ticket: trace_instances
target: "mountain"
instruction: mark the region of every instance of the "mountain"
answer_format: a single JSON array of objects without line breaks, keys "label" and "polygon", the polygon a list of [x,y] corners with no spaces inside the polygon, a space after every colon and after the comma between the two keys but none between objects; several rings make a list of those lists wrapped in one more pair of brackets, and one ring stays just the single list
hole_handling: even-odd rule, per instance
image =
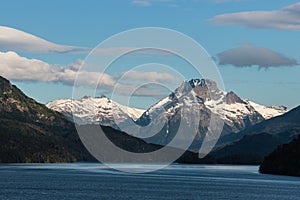
[{"label": "mountain", "polygon": [[300,106],[297,107],[282,115],[278,116],[275,117],[250,127],[240,132],[239,134],[244,135],[251,133],[256,133],[267,132],[272,134],[276,134],[293,129],[294,128],[300,128]]},{"label": "mountain", "polygon": [[[299,135],[297,139],[294,140],[287,144],[282,145],[276,148],[271,154],[266,157],[265,158],[260,166],[259,172],[269,174],[287,175],[294,176],[300,176],[300,135]],[[300,134],[300,130],[299,128],[298,133],[299,134]]]},{"label": "mountain", "polygon": [[61,114],[52,110],[28,97],[20,90],[16,86],[11,85],[9,81],[1,77],[0,78],[0,158],[0,162],[67,162],[83,160],[94,160],[85,149],[81,143],[75,129],[74,124],[69,121]]},{"label": "mountain", "polygon": [[[99,125],[78,125],[75,129],[75,124],[67,119],[65,116],[58,112],[52,110],[28,97],[20,90],[5,79],[0,76],[0,163],[22,163],[67,162],[90,161],[97,161],[84,147],[77,133],[76,128],[84,131],[90,134],[89,130]],[[159,145],[149,144],[140,139],[106,126],[100,126],[109,140],[116,145],[125,150],[138,153],[150,152],[164,147]],[[193,163],[214,163],[214,159],[209,156],[203,159],[199,159],[198,154],[191,152],[173,148],[167,148],[168,152],[171,154],[180,152],[182,155],[176,162]],[[123,156],[117,157],[113,154],[109,154],[107,159],[110,161],[124,161]],[[151,162],[152,157],[145,161]]]},{"label": "mountain", "polygon": [[270,133],[262,133],[258,134],[246,135],[241,139],[229,144],[222,148],[212,152],[211,155],[216,159],[218,163],[223,164],[261,164],[265,156],[269,154],[278,146],[289,141],[287,138],[269,134]]},{"label": "mountain", "polygon": [[[175,136],[181,124],[187,124],[186,134],[178,139],[176,146],[194,138],[196,132],[196,137],[190,149],[196,151],[199,149],[203,140],[209,129],[210,119],[214,118],[218,122],[224,123],[224,127],[222,133],[222,137],[231,133],[235,134],[246,128],[270,118],[281,115],[287,111],[285,107],[281,106],[266,107],[253,102],[249,100],[241,99],[238,95],[233,92],[226,92],[219,89],[214,81],[206,79],[193,79],[189,81],[185,81],[172,93],[145,111],[133,108],[126,107],[115,102],[104,96],[97,98],[87,97],[77,100],[58,100],[48,103],[47,107],[62,113],[70,119],[74,118],[75,122],[82,124],[98,124],[112,127],[124,131],[129,134],[138,137],[143,138],[149,143],[164,145],[168,144]],[[217,145],[222,145],[228,142],[227,140],[222,141]],[[183,113],[185,113],[185,117],[181,119]],[[196,118],[200,120],[195,122]]]},{"label": "mountain", "polygon": [[[199,149],[199,147],[204,137],[207,132],[209,123],[212,116],[224,122],[224,127],[221,135],[226,135],[230,133],[234,134],[246,128],[270,118],[280,115],[286,112],[286,107],[268,107],[257,104],[249,100],[244,100],[239,97],[233,92],[226,92],[219,89],[214,81],[206,79],[191,79],[193,80],[183,82],[180,87],[175,90],[175,92],[170,95],[151,107],[137,120],[137,124],[144,126],[160,127],[162,122],[166,122],[163,128],[158,134],[153,137],[146,139],[146,141],[164,145],[170,142],[175,135],[181,121],[181,112],[193,113],[190,111],[197,111],[200,116],[199,128],[196,130],[197,134],[195,140],[190,149],[195,150]],[[188,125],[196,117],[189,113],[184,120]]]},{"label": "mountain", "polygon": [[[225,143],[229,141],[235,141],[240,139],[245,135],[263,133],[263,132],[275,135],[281,134],[285,132],[289,132],[292,133],[291,130],[300,128],[300,106],[297,107],[282,115],[271,118],[262,122],[249,127],[235,134],[230,134],[220,139],[222,143]],[[291,135],[290,140],[294,139],[293,135]]]},{"label": "mountain", "polygon": [[250,127],[234,135],[235,138],[241,138],[224,146],[224,147],[218,149],[211,153],[220,163],[236,163],[259,164],[263,161],[264,157],[271,153],[275,149],[280,145],[288,143],[299,136],[300,130],[300,106],[280,116],[275,117]]},{"label": "mountain", "polygon": [[[174,162],[181,163],[187,163],[202,164],[206,163],[213,164],[215,163],[215,159],[209,155],[203,158],[199,158],[198,153],[193,152],[171,147],[166,147],[159,145],[154,144],[150,144],[141,139],[127,134],[114,129],[110,127],[101,126],[103,131],[108,139],[115,145],[120,148],[127,151],[135,153],[139,153],[141,156],[137,155],[133,157],[127,156],[122,153],[116,151],[105,146],[98,149],[99,150],[105,151],[105,154],[100,153],[101,155],[101,161],[108,162],[156,162],[168,162],[172,159],[177,155],[182,155]],[[78,128],[83,136],[88,135],[95,133],[97,136],[98,125],[92,125],[88,124],[79,126]],[[153,153],[151,155],[143,156],[145,155],[140,153],[149,153]],[[156,151],[161,149],[164,148],[164,150],[157,153]],[[95,138],[93,136],[88,138]]]},{"label": "mountain", "polygon": [[125,124],[130,122],[127,121],[134,121],[138,119],[142,114],[144,110],[133,108],[127,107],[120,104],[111,100],[104,96],[97,98],[88,97],[86,96],[81,99],[77,100],[65,99],[57,100],[49,102],[46,106],[51,109],[59,112],[65,115],[68,119],[73,120],[78,124],[84,125],[85,124],[100,124],[104,126],[110,126],[119,130],[118,123]]}]

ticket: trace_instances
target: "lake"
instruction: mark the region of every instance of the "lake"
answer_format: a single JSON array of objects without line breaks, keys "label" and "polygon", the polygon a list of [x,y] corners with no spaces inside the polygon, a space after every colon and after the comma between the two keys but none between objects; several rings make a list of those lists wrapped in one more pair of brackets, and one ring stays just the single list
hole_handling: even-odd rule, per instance
[{"label": "lake", "polygon": [[[267,200],[282,199],[300,199],[300,177],[293,177],[258,174],[258,166],[220,165],[190,165],[174,164],[160,170],[149,173],[132,174],[111,169],[102,164],[94,163],[75,163],[71,164],[20,164],[0,165],[0,199],[111,199],[220,199],[262,199]],[[156,166],[152,164],[116,164],[120,167],[126,169],[134,168],[142,171]]]}]

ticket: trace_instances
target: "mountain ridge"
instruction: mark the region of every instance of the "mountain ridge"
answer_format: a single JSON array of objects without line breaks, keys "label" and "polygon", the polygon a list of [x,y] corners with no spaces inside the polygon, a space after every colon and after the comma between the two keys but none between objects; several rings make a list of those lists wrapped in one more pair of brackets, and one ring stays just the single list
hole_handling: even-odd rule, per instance
[{"label": "mountain ridge", "polygon": [[12,84],[6,79],[0,76],[0,139],[0,162],[73,162],[79,160],[94,160],[82,145],[76,133],[75,126],[61,114],[57,112],[48,109],[45,105],[38,103],[31,98],[27,97],[22,91]]},{"label": "mountain ridge", "polygon": [[127,107],[120,104],[110,99],[105,96],[97,97],[94,98],[86,96],[78,100],[66,99],[61,99],[52,101],[46,104],[47,107],[51,109],[61,113],[65,115],[69,120],[74,121],[78,124],[82,125],[89,124],[98,124],[106,126],[110,126],[116,129],[120,129],[117,124],[122,123],[130,123],[127,121],[134,121],[145,111],[140,109]]},{"label": "mountain ridge", "polygon": [[289,143],[278,146],[272,153],[265,157],[259,168],[260,173],[271,174],[283,175],[296,176],[300,176],[300,159],[299,161],[300,153],[300,128],[298,131],[299,133],[298,138],[295,139]]},{"label": "mountain ridge", "polygon": [[[294,139],[297,138],[300,133],[300,106],[297,107],[282,115],[263,121],[240,132],[234,135],[228,135],[231,139],[225,138],[220,138],[232,142],[229,142],[225,145],[216,149],[210,153],[213,156],[222,163],[236,163],[261,164],[263,161],[265,156],[267,156],[272,152],[279,146],[290,142]],[[248,156],[251,155],[252,157]]]},{"label": "mountain ridge", "polygon": [[[195,142],[191,145],[190,150],[197,151],[201,145],[205,135],[208,130],[210,121],[213,117],[218,121],[224,121],[224,126],[221,137],[225,136],[224,140],[221,139],[218,145],[223,145],[228,142],[226,138],[228,134],[234,135],[244,129],[265,120],[283,114],[288,110],[284,107],[269,107],[258,104],[246,99],[241,99],[238,95],[233,92],[227,92],[220,90],[214,81],[207,79],[192,79],[188,81],[183,81],[177,89],[169,95],[150,107],[144,112],[136,109],[123,106],[105,97],[98,98],[88,97],[77,100],[58,100],[47,103],[47,107],[60,112],[69,118],[80,124],[97,124],[109,126],[127,133],[136,137],[145,138],[145,141],[155,144],[164,145],[168,144],[175,136],[180,124],[182,112],[190,113],[197,111],[194,116],[187,116],[185,120],[186,124],[190,124],[193,119],[200,118],[199,129],[190,127],[196,134]],[[195,139],[186,137],[187,140]],[[131,113],[135,113],[134,118]]]},{"label": "mountain ridge", "polygon": [[[162,138],[167,136],[162,136],[156,142],[154,138],[150,138],[148,142],[164,145],[168,143],[173,137],[167,127],[174,127],[173,132],[176,128],[180,113],[183,107],[187,108],[192,105],[193,109],[198,109],[201,114],[206,117],[201,119],[206,122],[200,123],[202,133],[207,129],[208,121],[212,114],[216,115],[225,123],[223,135],[240,132],[241,130],[265,120],[283,114],[288,110],[284,107],[269,107],[258,104],[246,99],[241,99],[238,95],[233,92],[225,92],[219,89],[217,85],[214,81],[207,79],[192,79],[183,82],[175,91],[152,106],[145,111],[140,110],[123,106],[105,97],[97,98],[88,97],[78,100],[58,100],[47,103],[47,107],[62,113],[70,119],[72,119],[74,113],[75,121],[80,124],[99,124],[112,127],[126,132],[131,134],[131,130],[138,128],[132,123],[135,122],[138,126],[145,127],[152,123],[157,126],[159,123],[162,129],[161,134],[167,133],[169,139],[162,141]],[[132,134],[138,137],[143,135],[143,133]],[[156,124],[151,118],[159,118]],[[165,126],[161,125],[162,121],[165,122]],[[135,114],[133,117],[133,111]],[[160,117],[159,115],[165,115]]]},{"label": "mountain ridge", "polygon": [[[152,122],[155,126],[167,118],[167,126],[163,127],[164,129],[158,134],[162,134],[157,139],[159,144],[164,145],[171,141],[172,137],[167,127],[178,127],[177,123],[180,121],[180,113],[184,108],[188,111],[199,110],[201,118],[201,122],[199,124],[199,130],[197,130],[198,143],[192,150],[196,150],[200,145],[207,130],[211,116],[215,114],[218,120],[223,120],[224,124],[224,128],[221,135],[234,134],[248,127],[275,116],[283,114],[287,111],[285,107],[268,107],[257,104],[248,100],[244,100],[239,97],[233,92],[225,92],[219,89],[214,81],[206,79],[193,79],[189,81],[185,81],[171,94],[149,108],[143,114],[137,121],[138,124],[142,126],[147,126]],[[155,143],[155,138],[150,138],[148,141]],[[186,119],[186,121],[190,121],[194,118],[190,116],[190,119]],[[162,138],[168,138],[164,142]]]},{"label": "mountain ridge", "polygon": [[[97,125],[76,125],[72,122],[67,120],[65,116],[58,112],[51,110],[44,105],[37,102],[31,98],[27,97],[22,91],[12,84],[7,79],[0,77],[0,154],[0,163],[45,163],[68,162],[84,162],[82,161],[94,162],[98,161],[86,150],[76,129],[87,130]],[[114,129],[110,127],[100,126],[111,142],[123,149],[128,151],[141,153],[156,150],[163,147],[162,146],[150,144],[140,139]],[[170,153],[179,153],[183,154],[175,161],[187,163],[201,163],[205,162],[214,163],[214,159],[210,157],[201,160],[196,153],[177,149],[168,148]],[[123,156],[117,157],[112,154],[107,156],[108,160],[113,162],[118,161],[123,161]],[[145,161],[151,162],[152,157]]]}]

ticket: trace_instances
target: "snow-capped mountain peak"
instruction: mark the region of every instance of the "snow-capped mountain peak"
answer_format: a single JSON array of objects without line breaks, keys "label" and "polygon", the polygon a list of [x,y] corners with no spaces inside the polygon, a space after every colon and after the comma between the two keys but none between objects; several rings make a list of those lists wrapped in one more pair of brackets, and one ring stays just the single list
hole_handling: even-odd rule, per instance
[{"label": "snow-capped mountain peak", "polygon": [[194,89],[195,86],[199,86],[199,85],[203,84],[201,79],[191,79],[189,82],[189,83]]},{"label": "snow-capped mountain peak", "polygon": [[[189,81],[185,81],[170,95],[149,108],[141,117],[141,118],[136,121],[142,125],[148,125],[154,116],[157,117],[158,113],[163,111],[165,115],[169,116],[175,113],[178,109],[186,108],[190,105],[194,107],[195,101],[200,105],[199,109],[206,110],[217,115],[224,120],[225,124],[230,127],[232,132],[237,132],[249,126],[270,118],[283,114],[287,111],[285,107],[269,107],[261,105],[245,99],[241,99],[238,95],[233,92],[226,92],[218,88],[216,82],[208,79],[193,79]],[[193,102],[193,105],[190,103]]]},{"label": "snow-capped mountain peak", "polygon": [[[193,79],[189,81],[185,81],[171,94],[155,104],[145,111],[139,109],[127,107],[115,102],[104,96],[97,98],[87,97],[77,100],[66,99],[53,101],[48,103],[47,107],[62,113],[71,119],[75,118],[75,122],[82,124],[90,124],[94,123],[113,127],[124,131],[135,136],[148,138],[146,141],[163,145],[169,143],[176,133],[178,127],[182,120],[186,124],[191,126],[187,132],[191,132],[196,133],[196,145],[191,149],[197,149],[201,143],[209,128],[210,120],[212,116],[216,119],[221,121],[224,126],[222,134],[234,133],[267,119],[283,114],[288,111],[285,107],[275,106],[269,107],[258,104],[246,99],[243,99],[233,92],[226,92],[218,88],[216,82],[208,79]],[[186,114],[182,117],[181,112]],[[149,133],[154,136],[149,137]],[[155,135],[157,130],[159,133]]]},{"label": "snow-capped mountain peak", "polygon": [[113,127],[118,128],[116,124],[119,123],[124,122],[127,120],[134,120],[134,121],[140,117],[144,111],[140,109],[127,107],[120,104],[104,96],[94,98],[92,97],[86,96],[78,100],[66,99],[54,100],[45,105],[51,109],[60,112],[65,115],[70,119],[74,119],[77,123],[82,124],[99,124]]}]

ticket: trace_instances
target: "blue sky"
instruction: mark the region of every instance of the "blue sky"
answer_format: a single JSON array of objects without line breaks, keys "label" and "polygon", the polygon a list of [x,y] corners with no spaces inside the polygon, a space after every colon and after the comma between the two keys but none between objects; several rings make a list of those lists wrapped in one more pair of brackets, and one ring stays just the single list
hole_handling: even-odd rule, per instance
[{"label": "blue sky", "polygon": [[[77,52],[73,49],[85,49],[93,48],[106,39],[115,34],[132,28],[151,27],[160,27],[172,29],[183,33],[191,37],[204,47],[210,55],[217,59],[216,62],[223,78],[226,90],[235,92],[240,96],[265,105],[285,105],[291,108],[299,105],[300,93],[300,68],[299,64],[300,60],[300,39],[299,35],[300,27],[300,7],[298,1],[286,0],[161,0],[84,1],[51,1],[47,2],[35,1],[11,1],[1,2],[0,26],[13,28],[13,30],[1,29],[0,38],[0,65],[0,74],[11,80],[28,95],[43,103],[59,98],[72,98],[72,78],[67,77],[68,73],[60,74],[59,80],[48,73],[54,69],[56,73],[61,72],[63,68],[72,68],[87,56],[87,50]],[[18,43],[6,38],[6,34],[11,35],[14,30],[19,30],[50,42],[41,44],[47,49],[35,48],[24,45],[25,36],[18,32]],[[167,89],[162,94],[152,97],[139,95],[131,102],[132,106],[147,107],[169,92]],[[134,65],[134,59],[128,59],[112,70],[110,75],[118,75],[123,65]],[[168,72],[156,67],[155,71],[165,77]],[[10,72],[13,68],[22,64],[19,74]],[[37,59],[26,66],[26,59]],[[142,55],[138,58],[146,62],[150,61]],[[192,71],[185,78],[194,78]],[[181,84],[172,82],[174,88]],[[7,54],[8,50],[17,54]],[[11,59],[9,63],[3,59]],[[28,73],[21,72],[26,69]],[[39,41],[33,40],[32,44]],[[159,58],[154,61],[160,62]]]}]

